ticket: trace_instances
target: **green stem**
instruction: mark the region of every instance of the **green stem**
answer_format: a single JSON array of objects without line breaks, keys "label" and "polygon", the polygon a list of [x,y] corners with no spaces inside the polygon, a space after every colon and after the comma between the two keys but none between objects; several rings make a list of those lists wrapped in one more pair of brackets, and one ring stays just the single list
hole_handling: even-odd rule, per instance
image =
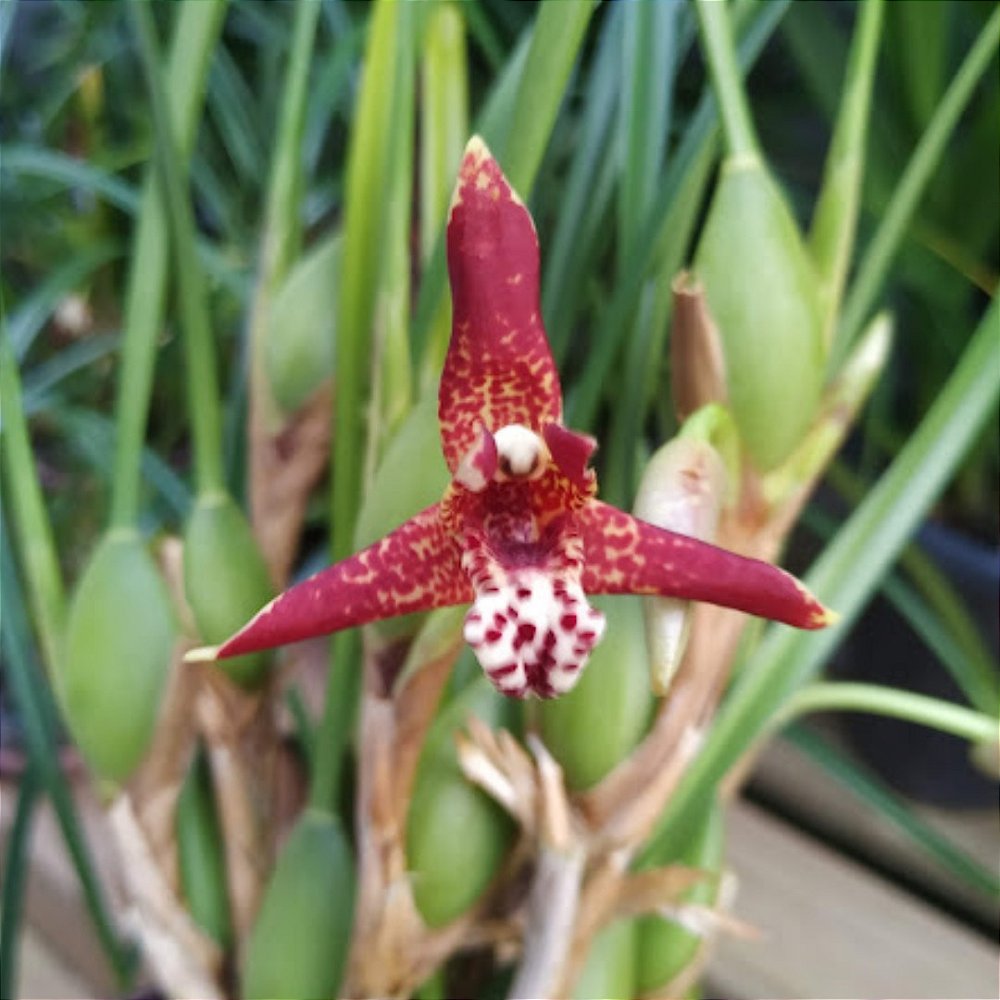
[{"label": "green stem", "polygon": [[725,0],[697,0],[696,5],[703,47],[708,64],[714,90],[719,104],[729,157],[759,160],[759,147],[743,86]]},{"label": "green stem", "polygon": [[[115,527],[133,527],[138,519],[142,478],[141,461],[166,284],[168,247],[163,235],[168,225],[153,168],[149,170],[144,186],[129,275],[124,312],[124,342],[116,408],[117,429],[111,503],[111,524]],[[203,0],[199,2],[180,5],[170,64],[171,102],[178,140],[185,157],[189,157],[200,116],[208,67],[226,9],[226,0]]]},{"label": "green stem", "polygon": [[180,157],[174,139],[169,107],[160,69],[161,61],[151,7],[140,0],[134,0],[130,5],[152,109],[157,140],[157,161],[172,239],[185,347],[197,490],[200,495],[224,492],[224,477],[221,450],[222,436],[218,386],[204,278],[196,253],[193,215],[182,174]]},{"label": "green stem", "polygon": [[57,661],[66,618],[66,596],[54,538],[37,473],[29,432],[23,408],[18,365],[5,327],[0,332],[0,421],[4,472],[7,478],[5,483],[11,503],[19,552],[28,586],[29,596],[38,635],[48,669],[53,670]]},{"label": "green stem", "polygon": [[282,280],[292,262],[298,255],[301,235],[300,206],[302,178],[302,146],[309,92],[309,73],[321,3],[301,3],[296,8],[292,42],[284,89],[268,195],[264,250],[261,266],[261,280],[273,290],[276,283]]},{"label": "green stem", "polygon": [[248,325],[251,354],[251,395],[266,426],[279,426],[282,422],[267,373],[265,342],[269,335],[279,335],[279,331],[270,331],[272,300],[300,251],[301,235],[300,207],[302,180],[302,150],[309,91],[309,73],[321,3],[305,2],[296,7],[292,44],[286,75],[270,177],[257,277]]},{"label": "green stem", "polygon": [[796,717],[808,713],[826,711],[851,711],[888,716],[913,722],[954,735],[973,743],[996,741],[1000,732],[1000,723],[996,718],[963,706],[920,694],[875,684],[847,682],[818,682],[805,687],[792,696],[776,720],[776,725],[781,726]]},{"label": "green stem", "polygon": [[982,29],[940,102],[934,115],[913,153],[858,267],[856,276],[846,300],[831,359],[835,366],[843,358],[872,308],[884,282],[893,259],[907,233],[911,220],[928,185],[935,173],[954,130],[981,77],[995,59],[1000,36],[1000,8],[997,8]]}]

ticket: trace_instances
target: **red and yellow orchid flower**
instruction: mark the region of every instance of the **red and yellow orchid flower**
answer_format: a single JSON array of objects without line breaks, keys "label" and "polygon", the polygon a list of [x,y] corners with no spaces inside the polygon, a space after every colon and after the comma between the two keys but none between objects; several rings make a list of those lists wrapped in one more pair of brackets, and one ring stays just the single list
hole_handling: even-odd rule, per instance
[{"label": "red and yellow orchid flower", "polygon": [[295,585],[261,610],[246,626],[208,655],[212,658],[231,657],[399,615],[471,602],[463,633],[494,686],[506,696],[553,698],[572,689],[604,630],[604,616],[587,602],[587,594],[639,594],[669,596],[714,603],[806,629],[824,627],[832,616],[796,579],[778,568],[654,526],[596,499],[596,476],[587,466],[597,442],[562,425],[562,391],[539,311],[539,245],[531,217],[482,140],[474,136],[465,151],[447,225],[448,264],[453,298],[453,329],[439,390],[439,416],[443,453],[453,478],[440,502],[420,512],[377,543]]}]

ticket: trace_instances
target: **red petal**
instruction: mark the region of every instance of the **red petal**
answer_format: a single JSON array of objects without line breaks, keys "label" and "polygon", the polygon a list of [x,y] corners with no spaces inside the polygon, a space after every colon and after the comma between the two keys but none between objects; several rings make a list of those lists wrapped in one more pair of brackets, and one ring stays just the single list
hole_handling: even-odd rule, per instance
[{"label": "red petal", "polygon": [[597,445],[596,440],[588,435],[573,431],[559,424],[552,423],[544,426],[543,436],[555,463],[563,474],[582,492],[587,493],[592,491],[596,483],[595,473],[586,466]]},{"label": "red petal", "polygon": [[586,593],[625,593],[650,594],[704,601],[806,629],[822,628],[835,619],[795,577],[768,563],[743,557],[712,545],[650,525],[602,502],[594,501],[577,516],[585,548],[585,565],[582,581]]},{"label": "red petal", "polygon": [[539,299],[539,254],[537,238],[529,212],[511,188],[483,141],[473,136],[465,151],[448,221],[447,246],[453,305],[453,329],[440,386],[439,409],[444,456],[452,473],[475,442],[477,418],[492,432],[510,424],[523,424],[539,434],[544,424],[561,419],[561,389],[541,318]]},{"label": "red petal", "polygon": [[472,601],[473,590],[460,564],[460,551],[456,540],[442,527],[437,504],[413,517],[389,535],[359,553],[316,574],[289,589],[263,608],[252,620],[218,649],[216,659],[274,647],[394,616]]}]

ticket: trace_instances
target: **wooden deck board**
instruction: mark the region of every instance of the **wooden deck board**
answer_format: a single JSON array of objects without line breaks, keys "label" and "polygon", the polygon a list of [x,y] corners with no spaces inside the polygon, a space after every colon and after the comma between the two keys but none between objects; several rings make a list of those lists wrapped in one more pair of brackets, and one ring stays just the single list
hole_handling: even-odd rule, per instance
[{"label": "wooden deck board", "polygon": [[998,997],[998,951],[987,940],[756,807],[740,801],[729,810],[728,863],[740,882],[733,913],[765,933],[763,941],[747,941],[729,937],[719,939],[709,970],[707,995],[739,1000],[798,998],[864,997],[949,998],[953,1000],[986,1000]]}]

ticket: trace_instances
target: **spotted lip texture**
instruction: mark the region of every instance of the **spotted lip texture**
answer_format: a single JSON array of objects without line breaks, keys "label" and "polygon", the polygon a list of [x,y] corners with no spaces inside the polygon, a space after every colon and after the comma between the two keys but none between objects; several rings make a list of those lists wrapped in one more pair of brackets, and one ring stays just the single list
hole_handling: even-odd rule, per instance
[{"label": "spotted lip texture", "polygon": [[210,655],[222,659],[397,615],[472,602],[464,633],[497,690],[514,697],[556,697],[576,684],[590,651],[603,634],[604,617],[587,603],[586,594],[654,594],[711,602],[803,628],[823,628],[833,617],[796,579],[777,568],[653,526],[596,500],[596,476],[587,466],[597,442],[561,425],[561,388],[539,313],[539,246],[531,218],[481,140],[473,137],[466,149],[447,225],[448,260],[453,296],[453,331],[440,386],[439,411],[443,451],[454,478],[441,502],[419,513],[378,543],[290,588]]}]

